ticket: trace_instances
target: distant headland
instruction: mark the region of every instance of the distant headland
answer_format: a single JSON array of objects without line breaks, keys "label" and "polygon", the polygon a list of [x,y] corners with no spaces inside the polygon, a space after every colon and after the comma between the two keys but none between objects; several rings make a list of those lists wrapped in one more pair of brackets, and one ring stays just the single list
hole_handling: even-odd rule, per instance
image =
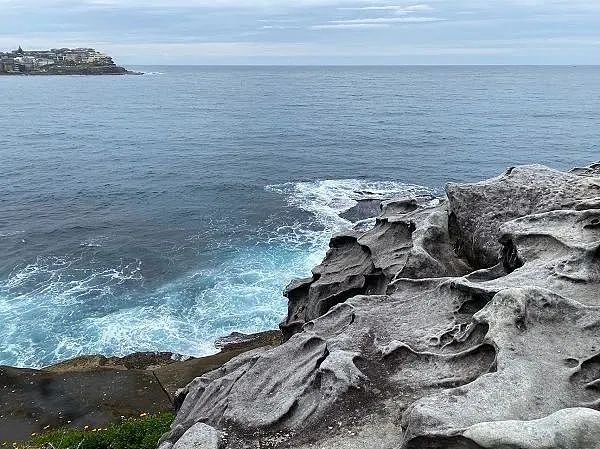
[{"label": "distant headland", "polygon": [[116,75],[137,74],[115,64],[111,57],[92,48],[67,48],[44,50],[25,51],[21,47],[8,53],[0,52],[0,75]]}]

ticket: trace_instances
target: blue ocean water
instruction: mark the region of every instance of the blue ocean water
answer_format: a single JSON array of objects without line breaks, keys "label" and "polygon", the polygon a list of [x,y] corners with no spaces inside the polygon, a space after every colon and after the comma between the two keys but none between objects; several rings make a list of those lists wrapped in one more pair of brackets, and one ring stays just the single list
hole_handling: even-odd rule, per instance
[{"label": "blue ocean water", "polygon": [[600,67],[142,67],[147,75],[124,77],[0,77],[0,364],[38,367],[83,354],[123,355],[135,351],[170,351],[197,356],[214,352],[213,340],[232,331],[251,332],[275,327],[286,312],[286,302],[280,291],[294,277],[305,276],[322,257],[331,233],[353,225],[339,215],[362,197],[440,191],[446,181],[471,181],[493,176],[512,165],[537,162],[563,169],[600,159]]}]

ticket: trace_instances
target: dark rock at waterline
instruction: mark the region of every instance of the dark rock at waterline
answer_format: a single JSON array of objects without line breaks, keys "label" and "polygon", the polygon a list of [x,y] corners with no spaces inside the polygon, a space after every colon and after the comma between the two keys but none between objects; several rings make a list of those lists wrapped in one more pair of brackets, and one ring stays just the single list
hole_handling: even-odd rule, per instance
[{"label": "dark rock at waterline", "polygon": [[276,331],[270,331],[254,334],[246,334],[238,332],[233,332],[226,336],[217,339],[215,343],[215,347],[229,352],[235,350],[248,350],[263,346],[276,346],[281,344],[281,334]]},{"label": "dark rock at waterline", "polygon": [[176,404],[176,391],[187,385],[195,378],[216,369],[234,357],[261,346],[279,344],[281,338],[278,330],[243,336],[242,340],[222,345],[219,353],[212,356],[184,360],[179,356],[168,353],[139,353],[120,358],[116,357],[90,356],[80,357],[39,370],[0,367],[0,441],[20,441],[47,427],[100,427],[112,422],[118,422],[124,417],[138,416],[142,413],[151,413],[172,410]]},{"label": "dark rock at waterline", "polygon": [[377,217],[382,213],[393,214],[406,213],[414,211],[421,205],[423,205],[435,199],[435,197],[428,195],[421,195],[414,197],[405,197],[382,199],[378,199],[370,198],[357,200],[357,204],[339,215],[340,217],[355,223]]},{"label": "dark rock at waterline", "polygon": [[359,221],[375,217],[379,215],[381,204],[381,199],[362,199],[357,201],[357,204],[349,209],[340,214],[340,217],[355,223]]},{"label": "dark rock at waterline", "polygon": [[162,366],[171,364],[182,358],[182,356],[167,352],[146,352],[142,353],[137,353],[121,357],[108,357],[97,355],[77,357],[45,368],[46,371],[57,373],[79,372],[95,370],[102,368],[118,369],[123,370],[142,370],[151,369],[155,366]]},{"label": "dark rock at waterline", "polygon": [[394,448],[411,449],[547,449],[551,448],[600,449],[600,296],[600,179],[594,166],[564,174],[541,166],[516,167],[497,178],[477,184],[451,184],[440,204],[385,208],[371,231],[336,236],[326,257],[310,278],[294,282],[288,288],[289,314],[282,326],[287,341],[279,347],[252,350],[189,383],[173,428],[161,441],[160,449],[191,447],[234,449],[252,447],[310,449]]},{"label": "dark rock at waterline", "polygon": [[587,167],[577,167],[571,170],[570,173],[575,174],[582,176],[596,176],[596,177],[600,176],[600,161],[595,163],[594,163]]},{"label": "dark rock at waterline", "polygon": [[0,72],[0,76],[45,76],[68,75],[90,76],[111,75],[142,75],[142,73],[128,70],[127,69],[113,64],[100,66],[92,65],[76,65],[72,66],[64,65],[55,65],[46,67],[42,70],[36,70],[28,72]]}]

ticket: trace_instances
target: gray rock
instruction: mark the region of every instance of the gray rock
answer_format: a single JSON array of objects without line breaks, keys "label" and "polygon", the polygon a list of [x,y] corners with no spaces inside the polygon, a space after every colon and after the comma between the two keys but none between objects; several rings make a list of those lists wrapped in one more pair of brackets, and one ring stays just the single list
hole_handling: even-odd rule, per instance
[{"label": "gray rock", "polygon": [[419,278],[462,275],[472,270],[467,262],[456,255],[453,242],[448,232],[448,212],[446,202],[435,206],[417,205],[416,201],[410,201],[411,207],[386,208],[371,231],[363,232],[352,231],[334,236],[330,243],[330,248],[323,263],[314,269],[312,278],[291,282],[284,294],[289,298],[288,315],[281,328],[286,339],[303,328],[304,323],[323,315],[334,306],[354,296],[364,294],[370,295],[385,294],[392,279],[404,277]]},{"label": "gray rock", "polygon": [[[547,291],[534,288],[504,289],[483,309],[474,316],[474,321],[490,326],[485,341],[496,349],[496,365],[494,370],[459,388],[447,389],[427,396],[414,403],[403,417],[407,449],[433,447],[434,442],[443,435],[450,442],[461,430],[482,422],[538,419],[564,408],[577,407],[593,407],[600,397],[588,384],[598,379],[598,349],[600,345],[600,309],[562,298]],[[527,439],[524,435],[520,445],[509,447],[527,447]]]},{"label": "gray rock", "polygon": [[525,444],[532,449],[565,448],[600,449],[600,412],[585,408],[562,409],[547,417],[538,420],[528,421],[507,421],[491,422],[476,424],[463,432],[463,436],[485,448],[494,449],[500,449],[508,447],[521,447]]},{"label": "gray rock", "polygon": [[173,449],[219,449],[221,441],[219,432],[215,429],[203,423],[196,423],[186,431],[173,447]]},{"label": "gray rock", "polygon": [[533,166],[512,169],[501,177],[478,184],[448,186],[449,201],[442,200],[437,204],[385,204],[373,230],[335,235],[325,261],[315,269],[311,278],[293,282],[288,288],[289,314],[282,326],[288,340],[283,345],[249,352],[198,378],[185,388],[183,405],[163,442],[177,443],[199,421],[223,432],[225,449],[264,447],[270,448],[493,449],[598,449],[600,388],[600,211],[598,206],[600,179],[588,173],[584,177]]},{"label": "gray rock", "polygon": [[600,196],[600,178],[579,176],[554,170],[541,166],[524,166],[509,169],[506,173],[496,178],[474,184],[448,184],[446,191],[450,202],[451,216],[451,231],[460,243],[459,252],[465,255],[473,266],[484,268],[495,265],[500,258],[502,247],[498,241],[500,237],[500,226],[507,221],[528,215],[556,210],[573,208],[578,201]]},{"label": "gray rock", "polygon": [[594,163],[587,167],[578,167],[571,170],[570,173],[572,173],[581,176],[591,176],[596,177],[600,176],[600,161],[595,163]]},{"label": "gray rock", "polygon": [[376,217],[379,215],[382,201],[379,199],[362,199],[357,201],[357,204],[344,212],[339,216],[354,223],[363,220],[370,218]]}]

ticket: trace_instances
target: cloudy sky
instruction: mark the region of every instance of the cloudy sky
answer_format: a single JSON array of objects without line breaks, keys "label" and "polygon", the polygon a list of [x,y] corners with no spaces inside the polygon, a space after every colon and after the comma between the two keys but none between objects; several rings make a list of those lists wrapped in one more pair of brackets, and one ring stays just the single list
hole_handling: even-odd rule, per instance
[{"label": "cloudy sky", "polygon": [[92,46],[110,53],[122,64],[600,64],[600,0],[425,0],[421,1],[329,0],[0,0],[0,52],[21,45],[27,49],[69,46]]}]

